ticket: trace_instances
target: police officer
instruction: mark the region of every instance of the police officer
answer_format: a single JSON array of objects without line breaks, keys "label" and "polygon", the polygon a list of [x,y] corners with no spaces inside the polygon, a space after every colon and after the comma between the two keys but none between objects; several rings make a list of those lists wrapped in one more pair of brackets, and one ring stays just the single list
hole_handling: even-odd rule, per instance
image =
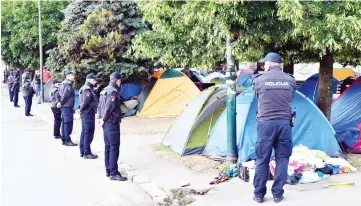
[{"label": "police officer", "polygon": [[25,77],[24,81],[23,90],[23,97],[25,101],[25,116],[32,116],[34,115],[30,114],[32,104],[32,100],[33,96],[35,93],[35,91],[30,82],[30,78],[29,77]]},{"label": "police officer", "polygon": [[94,87],[97,82],[97,77],[93,74],[88,74],[86,77],[86,81],[84,85],[80,88],[79,95],[79,108],[80,114],[82,121],[82,129],[80,139],[80,156],[86,159],[96,159],[97,155],[92,154],[90,146],[93,139],[95,127],[95,116],[97,109],[98,101],[96,95],[94,91]]},{"label": "police officer", "polygon": [[277,203],[283,200],[283,187],[286,182],[289,159],[292,153],[292,140],[291,135],[292,131],[291,124],[291,104],[296,88],[296,83],[294,77],[283,72],[281,66],[281,57],[275,53],[268,53],[264,59],[266,73],[255,76],[253,83],[253,88],[258,101],[257,122],[258,120],[257,131],[256,154],[257,155],[256,168],[254,180],[254,201],[262,204],[266,191],[266,184],[269,177],[269,164],[273,147],[275,151],[276,166],[274,183],[272,189],[274,200]]},{"label": "police officer", "polygon": [[121,111],[120,107],[121,105],[120,95],[121,75],[119,72],[113,72],[110,77],[110,83],[101,93],[100,102],[99,100],[100,107],[98,111],[100,114],[101,119],[100,123],[103,127],[104,132],[105,152],[105,158],[106,176],[112,180],[121,181],[126,181],[127,178],[121,176],[118,170],[118,164],[120,140],[120,133]]},{"label": "police officer", "polygon": [[13,91],[14,99],[13,97],[14,106],[15,108],[19,108],[20,106],[18,105],[18,101],[20,86],[20,79],[15,77],[15,81],[14,79],[13,85],[11,89],[12,93]]},{"label": "police officer", "polygon": [[73,71],[66,71],[65,74],[66,78],[61,84],[59,87],[60,102],[57,103],[57,108],[61,108],[62,124],[62,139],[63,145],[68,146],[77,146],[77,144],[73,143],[71,140],[70,135],[72,134],[73,126],[73,122],[74,106],[75,96],[73,87],[73,83],[75,76]]},{"label": "police officer", "polygon": [[61,109],[56,107],[59,102],[61,102],[61,98],[59,94],[59,83],[61,82],[56,79],[53,79],[52,82],[52,87],[50,95],[51,95],[51,108],[54,118],[53,135],[55,139],[61,139],[60,129],[61,125]]},{"label": "police officer", "polygon": [[10,100],[10,102],[13,102],[14,96],[14,91],[13,93],[12,89],[15,79],[14,72],[12,71],[10,71],[10,75],[8,77],[8,83],[7,81],[8,85]]}]

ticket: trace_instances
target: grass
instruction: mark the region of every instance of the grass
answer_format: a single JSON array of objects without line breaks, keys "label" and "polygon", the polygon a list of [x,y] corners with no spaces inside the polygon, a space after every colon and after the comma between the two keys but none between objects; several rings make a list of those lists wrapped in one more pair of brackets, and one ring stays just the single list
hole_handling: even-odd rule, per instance
[{"label": "grass", "polygon": [[171,156],[171,157],[178,158],[181,156],[175,152],[169,147],[162,145],[163,144],[159,144],[155,146],[153,150],[155,152],[165,152]]}]

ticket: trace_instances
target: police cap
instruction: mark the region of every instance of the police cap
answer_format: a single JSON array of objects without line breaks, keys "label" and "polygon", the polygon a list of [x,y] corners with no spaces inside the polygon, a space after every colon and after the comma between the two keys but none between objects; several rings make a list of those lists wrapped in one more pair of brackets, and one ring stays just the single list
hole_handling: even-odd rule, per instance
[{"label": "police cap", "polygon": [[260,61],[263,62],[269,62],[282,63],[282,62],[281,58],[279,54],[273,52],[269,52],[265,57],[265,58]]},{"label": "police cap", "polygon": [[56,79],[53,79],[52,82],[52,84],[56,84],[61,82],[60,81]]},{"label": "police cap", "polygon": [[118,72],[113,72],[110,77],[110,79],[116,79],[117,80],[122,78],[121,74]]},{"label": "police cap", "polygon": [[97,76],[95,74],[91,73],[87,75],[86,78],[87,79],[92,79],[97,80]]},{"label": "police cap", "polygon": [[65,76],[69,75],[70,74],[75,74],[73,71],[69,70],[68,70],[64,72]]}]

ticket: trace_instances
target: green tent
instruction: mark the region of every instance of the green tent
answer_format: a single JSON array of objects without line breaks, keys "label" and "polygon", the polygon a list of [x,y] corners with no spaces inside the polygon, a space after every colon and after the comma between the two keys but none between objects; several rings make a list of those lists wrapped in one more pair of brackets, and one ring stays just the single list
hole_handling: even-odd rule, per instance
[{"label": "green tent", "polygon": [[191,101],[191,102],[178,117],[166,135],[162,144],[170,147],[176,152],[181,155],[187,155],[201,153],[206,145],[209,137],[209,133],[221,114],[224,110],[226,106],[226,85],[216,85],[203,91]]}]

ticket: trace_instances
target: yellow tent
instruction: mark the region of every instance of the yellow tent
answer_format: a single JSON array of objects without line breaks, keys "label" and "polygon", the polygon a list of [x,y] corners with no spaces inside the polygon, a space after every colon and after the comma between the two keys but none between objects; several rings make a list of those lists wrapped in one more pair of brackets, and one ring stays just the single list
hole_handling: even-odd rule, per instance
[{"label": "yellow tent", "polygon": [[333,75],[337,80],[342,81],[348,77],[355,77],[355,73],[352,68],[334,68],[333,73]]},{"label": "yellow tent", "polygon": [[136,115],[139,117],[157,117],[176,116],[180,114],[193,97],[197,96],[200,92],[193,82],[184,74],[176,70],[169,69],[162,73],[145,101],[142,110]]}]

